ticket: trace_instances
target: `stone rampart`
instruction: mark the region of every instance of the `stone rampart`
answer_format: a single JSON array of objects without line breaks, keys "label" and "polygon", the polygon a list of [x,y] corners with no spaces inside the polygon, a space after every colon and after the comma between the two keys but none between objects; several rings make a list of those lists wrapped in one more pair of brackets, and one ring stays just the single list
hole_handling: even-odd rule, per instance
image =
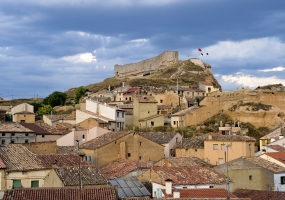
[{"label": "stone rampart", "polygon": [[155,71],[161,68],[169,66],[177,62],[178,60],[178,51],[166,51],[155,57],[148,59],[140,61],[140,62],[123,65],[115,65],[114,68],[114,74],[118,77],[124,76],[126,75],[137,74],[150,71]]}]

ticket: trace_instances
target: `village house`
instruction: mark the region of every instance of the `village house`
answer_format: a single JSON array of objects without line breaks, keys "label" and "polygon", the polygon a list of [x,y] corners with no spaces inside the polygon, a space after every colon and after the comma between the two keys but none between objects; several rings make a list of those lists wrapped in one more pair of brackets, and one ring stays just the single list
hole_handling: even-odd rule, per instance
[{"label": "village house", "polygon": [[56,115],[50,114],[52,115],[43,115],[43,119],[44,123],[45,123],[53,127],[57,127],[55,126],[59,123],[63,123],[64,122],[72,124],[76,124],[76,116],[73,114],[68,114]]},{"label": "village house", "polygon": [[154,164],[155,166],[166,167],[202,167],[204,166],[209,167],[213,167],[213,166],[201,159],[193,156],[191,157],[174,157],[164,158]]},{"label": "village house", "polygon": [[191,113],[197,109],[199,109],[199,106],[196,105],[189,108],[187,108],[183,110],[181,110],[171,115],[171,126],[174,128],[179,128],[186,127],[190,125],[194,125],[196,123],[194,122],[188,122],[192,116],[191,116],[192,114]]},{"label": "village house", "polygon": [[182,140],[176,147],[176,157],[189,157],[193,156],[197,157],[201,159],[204,159],[204,141],[206,137],[204,136],[197,136],[199,137],[186,138],[182,138]]},{"label": "village house", "polygon": [[0,123],[0,136],[1,144],[20,143],[26,143],[35,142],[36,136],[34,131],[29,129],[18,123],[11,122],[7,122],[3,123],[4,122]]},{"label": "village house", "polygon": [[208,162],[213,165],[219,165],[234,159],[241,157],[241,156],[248,157],[254,156],[255,148],[254,149],[255,141],[256,141],[254,138],[246,136],[234,135],[218,135],[214,136],[210,135],[204,141],[204,160]]},{"label": "village house", "polygon": [[23,103],[11,108],[12,121],[20,123],[20,122],[33,123],[35,122],[35,118],[34,107],[32,105],[25,103]]},{"label": "village house", "polygon": [[152,161],[146,161],[148,162],[132,160],[123,159],[119,159],[114,161],[113,161],[105,165],[100,168],[100,172],[108,179],[121,178],[125,178],[136,177],[144,172],[148,169],[153,165]]},{"label": "village house", "polygon": [[[272,130],[267,134],[265,136],[261,137],[259,143],[260,141],[260,151],[267,152],[266,146],[272,143],[273,144],[277,144],[283,146],[285,146],[285,137],[284,139],[285,132],[285,128],[284,126],[280,126]],[[278,141],[280,142],[277,142]]]},{"label": "village house", "polygon": [[44,183],[43,187],[74,187],[79,186],[85,188],[83,187],[87,187],[102,186],[107,185],[107,179],[98,171],[97,167],[93,166],[79,166],[74,166],[72,167],[67,167],[53,168],[50,172],[44,179]]},{"label": "village house", "polygon": [[144,137],[137,133],[131,131],[129,132],[109,132],[102,135],[81,145],[80,148],[90,160],[93,165],[100,167],[120,158],[124,159],[145,161],[157,161],[163,157],[164,157],[164,146],[160,144],[154,142]]},{"label": "village house", "polygon": [[212,83],[211,83],[208,81],[200,81],[199,84],[199,89],[203,91],[205,91],[206,95],[213,92],[217,91],[221,91],[220,90],[219,88],[215,88]]},{"label": "village house", "polygon": [[76,187],[78,188],[62,188],[64,187],[58,188],[20,188],[12,190],[5,190],[5,192],[2,200],[20,200],[24,199],[35,200],[39,200],[39,197],[44,197],[45,200],[62,200],[66,199],[87,200],[118,200],[116,192],[115,187],[111,186],[102,186],[98,187],[94,187],[84,188],[83,189]]},{"label": "village house", "polygon": [[[157,197],[161,190],[166,189],[166,194],[171,194],[172,189],[179,189],[202,188],[225,188],[226,184],[226,177],[213,169],[208,167],[160,167],[155,166],[139,176],[138,175],[138,179],[142,182],[146,182],[150,181],[152,184],[153,197]],[[162,197],[166,196],[162,193]]]},{"label": "village house", "polygon": [[160,114],[157,114],[157,101],[151,96],[143,96],[135,95],[133,101],[133,125],[137,127],[142,128],[155,127],[164,126],[164,116]]},{"label": "village house", "polygon": [[223,174],[228,176],[232,182],[232,186],[230,187],[230,191],[233,191],[237,189],[242,188],[257,190],[268,190],[281,191],[285,191],[285,168],[279,165],[259,157],[241,157],[236,159],[235,159],[223,164],[214,167],[214,169]]},{"label": "village house", "polygon": [[77,124],[91,117],[99,119],[109,123],[108,129],[113,131],[117,131],[121,130],[125,128],[125,111],[121,109],[111,106],[105,103],[104,104],[88,99],[86,99],[86,111],[76,110],[76,122]]},{"label": "village house", "polygon": [[164,146],[164,157],[170,157],[175,156],[175,150],[177,145],[182,141],[182,137],[179,133],[163,132],[140,132],[139,134],[144,137],[158,144],[160,144]]},{"label": "village house", "polygon": [[122,105],[117,105],[117,107],[125,111],[125,125],[126,127],[131,126],[133,126],[133,104],[120,104]]}]

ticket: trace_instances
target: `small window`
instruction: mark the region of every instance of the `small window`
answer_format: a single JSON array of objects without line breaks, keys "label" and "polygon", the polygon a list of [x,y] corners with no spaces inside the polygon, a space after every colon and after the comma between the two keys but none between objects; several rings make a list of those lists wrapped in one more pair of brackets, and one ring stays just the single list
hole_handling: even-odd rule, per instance
[{"label": "small window", "polygon": [[252,181],[252,175],[250,175],[249,178],[250,181]]},{"label": "small window", "polygon": [[131,172],[131,176],[137,176],[137,172],[135,171],[133,172]]},{"label": "small window", "polygon": [[281,186],[282,185],[284,185],[285,183],[285,176],[284,176],[280,177]]},{"label": "small window", "polygon": [[13,185],[12,189],[18,188],[22,188],[21,180],[13,180]]},{"label": "small window", "polygon": [[35,181],[31,181],[31,187],[39,187],[39,181],[37,180],[33,180]]},{"label": "small window", "polygon": [[154,121],[151,121],[151,126],[154,126]]},{"label": "small window", "polygon": [[176,121],[173,121],[173,125],[176,125]]},{"label": "small window", "polygon": [[29,143],[29,139],[25,139],[25,143]]},{"label": "small window", "polygon": [[224,162],[224,158],[219,158],[218,161],[219,164],[223,164]]},{"label": "small window", "polygon": [[117,117],[119,117],[119,112],[117,112]]},{"label": "small window", "polygon": [[142,142],[139,142],[140,146],[142,145]]},{"label": "small window", "polygon": [[27,171],[22,171],[22,175],[27,175]]},{"label": "small window", "polygon": [[128,99],[126,96],[125,100],[127,101]]},{"label": "small window", "polygon": [[142,160],[142,158],[143,157],[139,156],[139,160]]},{"label": "small window", "polygon": [[218,150],[218,144],[213,144],[213,150]]},{"label": "small window", "polygon": [[2,136],[5,136],[5,133],[2,133]]},{"label": "small window", "polygon": [[150,113],[150,111],[147,112]]},{"label": "small window", "polygon": [[163,100],[161,98],[160,103],[163,103]]},{"label": "small window", "polygon": [[126,113],[122,112],[122,118],[124,118],[124,114]]},{"label": "small window", "polygon": [[42,138],[45,138],[45,135],[42,135]]},{"label": "small window", "polygon": [[221,144],[221,150],[226,150],[226,144]]},{"label": "small window", "polygon": [[1,144],[5,144],[5,140],[3,138],[1,141]]},{"label": "small window", "polygon": [[14,142],[15,144],[15,140],[11,140],[12,145]]},{"label": "small window", "polygon": [[178,137],[176,137],[176,143],[178,143]]},{"label": "small window", "polygon": [[195,149],[195,153],[196,152],[199,150]]},{"label": "small window", "polygon": [[85,135],[83,133],[82,138],[83,139],[85,139]]},{"label": "small window", "polygon": [[210,185],[209,188],[214,188],[214,186],[212,185]]},{"label": "small window", "polygon": [[127,157],[131,157],[131,153],[126,154],[129,156]]},{"label": "small window", "polygon": [[29,136],[28,132],[27,134],[26,132],[25,136]]},{"label": "small window", "polygon": [[11,133],[11,136],[15,136],[15,133]]}]

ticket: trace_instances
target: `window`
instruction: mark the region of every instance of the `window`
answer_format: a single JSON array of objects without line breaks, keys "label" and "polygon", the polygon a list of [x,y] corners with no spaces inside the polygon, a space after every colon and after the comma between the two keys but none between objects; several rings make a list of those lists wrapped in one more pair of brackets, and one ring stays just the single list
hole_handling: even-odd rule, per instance
[{"label": "window", "polygon": [[173,125],[176,125],[176,121],[173,121]]},{"label": "window", "polygon": [[15,133],[11,133],[11,136],[15,136]]},{"label": "window", "polygon": [[31,181],[31,187],[39,187],[39,180],[33,180],[35,181]]},{"label": "window", "polygon": [[213,144],[213,150],[218,150],[218,144]]},{"label": "window", "polygon": [[22,171],[22,175],[27,175],[27,171]]},{"label": "window", "polygon": [[1,141],[1,144],[5,144],[5,140],[3,138]]},{"label": "window", "polygon": [[83,133],[82,138],[83,139],[85,139],[85,135]]},{"label": "window", "polygon": [[223,164],[224,162],[224,158],[219,158],[218,161],[219,164]]},{"label": "window", "polygon": [[131,153],[126,154],[129,156],[127,157],[131,157]]},{"label": "window", "polygon": [[178,143],[178,137],[176,137],[176,143]]},{"label": "window", "polygon": [[25,136],[29,136],[28,132],[27,134],[26,132]]},{"label": "window", "polygon": [[91,156],[84,156],[83,159],[87,162],[91,163],[92,161],[92,160]]},{"label": "window", "polygon": [[12,189],[18,188],[22,188],[21,180],[13,180],[13,185]]},{"label": "window", "polygon": [[209,188],[214,188],[214,186],[212,185],[210,185]]},{"label": "window", "polygon": [[221,144],[221,150],[226,150],[226,144]]},{"label": "window", "polygon": [[151,121],[151,126],[154,126],[154,121]]},{"label": "window", "polygon": [[2,133],[2,136],[5,136],[5,133]]},{"label": "window", "polygon": [[161,98],[160,103],[163,103],[163,100]]},{"label": "window", "polygon": [[142,142],[139,142],[139,143],[141,147]]},{"label": "window", "polygon": [[195,152],[197,152],[197,149],[195,149]]},{"label": "window", "polygon": [[42,135],[42,138],[45,138],[45,135]]},{"label": "window", "polygon": [[119,117],[119,112],[117,112],[117,117]]},{"label": "window", "polygon": [[137,176],[137,172],[135,171],[133,172],[131,172],[131,176]]},{"label": "window", "polygon": [[126,99],[127,100],[128,100],[127,96]]},{"label": "window", "polygon": [[11,143],[15,143],[15,140],[11,140]]},{"label": "window", "polygon": [[119,122],[117,122],[117,128],[119,128]]},{"label": "window", "polygon": [[281,185],[284,185],[285,183],[285,176],[281,176],[283,177],[280,177],[280,181]]},{"label": "window", "polygon": [[250,181],[252,181],[252,175],[250,175],[249,178]]},{"label": "window", "polygon": [[122,114],[122,118],[124,118],[124,113],[125,115],[124,111]]},{"label": "window", "polygon": [[29,143],[29,139],[25,139],[25,143]]},{"label": "window", "polygon": [[139,160],[143,159],[141,158],[143,157],[139,156]]}]

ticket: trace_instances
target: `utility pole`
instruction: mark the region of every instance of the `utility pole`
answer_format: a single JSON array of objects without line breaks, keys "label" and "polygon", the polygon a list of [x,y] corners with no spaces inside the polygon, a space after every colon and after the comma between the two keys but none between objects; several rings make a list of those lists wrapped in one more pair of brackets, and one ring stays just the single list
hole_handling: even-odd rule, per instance
[{"label": "utility pole", "polygon": [[228,148],[232,146],[232,144],[225,144],[223,147],[225,151],[226,155],[225,156],[226,163],[225,161],[226,167],[226,174],[227,172],[226,181],[227,196],[226,199],[229,200],[230,198],[230,187],[229,183],[230,185],[229,180],[228,169],[229,165],[228,160]]},{"label": "utility pole", "polygon": [[79,164],[78,172],[79,176],[80,189],[82,189],[82,185],[81,172],[81,165],[80,164],[81,160],[79,150],[79,140],[76,140],[76,141],[78,145],[78,150]]}]

